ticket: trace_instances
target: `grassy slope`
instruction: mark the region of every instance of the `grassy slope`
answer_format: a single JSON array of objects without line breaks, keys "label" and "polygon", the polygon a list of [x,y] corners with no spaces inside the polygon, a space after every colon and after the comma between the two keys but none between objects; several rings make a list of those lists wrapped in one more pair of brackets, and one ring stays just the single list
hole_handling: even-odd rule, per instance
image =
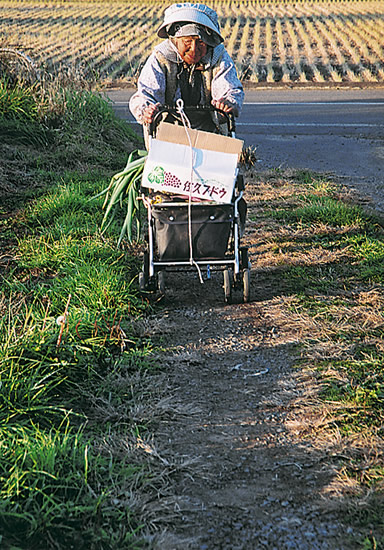
[{"label": "grassy slope", "polygon": [[100,96],[80,91],[67,91],[55,105],[60,112],[46,111],[43,117],[34,110],[34,94],[23,90],[23,110],[17,113],[13,107],[19,104],[8,90],[8,106],[3,96],[3,115],[0,124],[3,135],[1,163],[0,276],[0,371],[1,381],[0,402],[1,460],[0,471],[0,539],[2,548],[77,548],[141,548],[137,511],[140,493],[149,483],[150,474],[135,454],[137,438],[147,429],[146,412],[131,412],[151,395],[145,379],[152,366],[149,343],[136,324],[148,306],[139,296],[135,282],[138,266],[137,254],[127,248],[116,250],[114,235],[117,230],[113,225],[104,236],[100,232],[102,198],[91,199],[108,184],[111,174],[124,167],[129,152],[137,143],[136,137],[114,116],[110,107]]}]

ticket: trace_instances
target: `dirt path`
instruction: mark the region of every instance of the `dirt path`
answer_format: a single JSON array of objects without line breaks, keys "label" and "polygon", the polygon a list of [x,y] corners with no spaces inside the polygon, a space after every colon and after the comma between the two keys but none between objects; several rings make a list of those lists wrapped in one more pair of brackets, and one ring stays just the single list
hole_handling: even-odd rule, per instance
[{"label": "dirt path", "polygon": [[[201,285],[195,275],[169,275],[167,296],[162,312],[149,321],[152,337],[159,337],[168,350],[160,358],[167,371],[167,393],[174,414],[163,420],[154,435],[154,444],[162,461],[173,464],[170,493],[163,497],[158,528],[161,533],[154,538],[153,547],[157,550],[200,549],[246,550],[259,549],[352,549],[358,534],[349,526],[343,524],[328,496],[335,474],[333,454],[305,432],[307,419],[303,415],[303,404],[315,399],[313,380],[296,367],[299,351],[298,345],[302,335],[282,312],[288,298],[273,287],[271,274],[254,268],[251,281],[253,299],[250,304],[224,305],[220,276]],[[252,248],[258,238],[257,227],[250,223],[247,239]],[[253,266],[257,266],[256,255],[252,253]]]},{"label": "dirt path", "polygon": [[172,476],[174,496],[168,502],[175,514],[174,520],[166,524],[167,532],[158,539],[155,549],[256,549],[260,548],[295,549],[326,549],[351,548],[351,542],[346,540],[346,532],[352,534],[351,529],[342,526],[335,516],[327,512],[321,497],[322,492],[334,476],[325,455],[300,436],[295,436],[295,413],[300,407],[301,398],[308,392],[308,382],[292,368],[296,354],[292,345],[296,338],[288,328],[274,326],[268,315],[269,300],[243,305],[206,307],[202,306],[168,307],[158,322],[157,329],[174,348],[174,352],[163,357],[168,367],[170,392],[173,396],[177,417],[161,424],[155,438],[160,455],[187,466]]}]

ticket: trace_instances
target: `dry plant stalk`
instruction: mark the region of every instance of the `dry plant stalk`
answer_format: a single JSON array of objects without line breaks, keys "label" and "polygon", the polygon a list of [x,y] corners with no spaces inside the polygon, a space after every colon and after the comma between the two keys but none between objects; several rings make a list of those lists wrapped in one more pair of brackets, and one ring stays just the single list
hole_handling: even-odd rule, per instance
[{"label": "dry plant stalk", "polygon": [[68,313],[69,306],[71,299],[71,294],[69,294],[64,312],[62,316],[57,319],[58,324],[60,324],[60,330],[56,346],[57,349],[61,346],[62,337],[66,324]]}]

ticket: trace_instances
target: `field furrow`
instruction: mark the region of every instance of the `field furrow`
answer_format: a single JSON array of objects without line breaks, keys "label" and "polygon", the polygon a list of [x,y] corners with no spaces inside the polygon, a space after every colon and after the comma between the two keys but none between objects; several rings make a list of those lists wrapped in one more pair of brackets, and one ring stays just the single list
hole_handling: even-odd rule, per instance
[{"label": "field furrow", "polygon": [[[384,82],[384,15],[383,2],[379,0],[352,0],[348,2],[328,1],[266,1],[262,3],[257,0],[214,0],[209,4],[217,11],[227,49],[234,60],[241,79],[256,83],[293,83]],[[162,20],[164,9],[170,4],[165,0],[140,0],[108,2],[102,0],[53,2],[0,0],[0,45],[17,48],[26,53],[40,66],[69,72],[81,67],[85,74],[97,74],[100,81],[109,82],[118,79],[128,83],[134,81],[140,68],[155,45],[159,42],[156,31]]]}]

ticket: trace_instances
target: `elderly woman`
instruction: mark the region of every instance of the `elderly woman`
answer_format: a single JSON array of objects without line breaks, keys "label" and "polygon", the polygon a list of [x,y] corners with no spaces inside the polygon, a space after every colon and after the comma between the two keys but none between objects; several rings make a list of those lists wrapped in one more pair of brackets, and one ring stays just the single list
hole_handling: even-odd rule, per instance
[{"label": "elderly woman", "polygon": [[[234,64],[224,47],[216,12],[206,5],[191,3],[180,3],[171,6],[165,10],[164,20],[157,33],[160,38],[166,39],[156,47],[145,64],[138,80],[138,89],[129,102],[130,109],[136,120],[142,124],[149,124],[161,105],[174,106],[177,99],[182,98],[185,106],[212,105],[226,112],[231,112],[237,117],[240,113],[244,96],[243,88],[237,76]],[[219,130],[217,120],[210,112],[202,111],[188,115],[193,128],[214,132]]]}]

